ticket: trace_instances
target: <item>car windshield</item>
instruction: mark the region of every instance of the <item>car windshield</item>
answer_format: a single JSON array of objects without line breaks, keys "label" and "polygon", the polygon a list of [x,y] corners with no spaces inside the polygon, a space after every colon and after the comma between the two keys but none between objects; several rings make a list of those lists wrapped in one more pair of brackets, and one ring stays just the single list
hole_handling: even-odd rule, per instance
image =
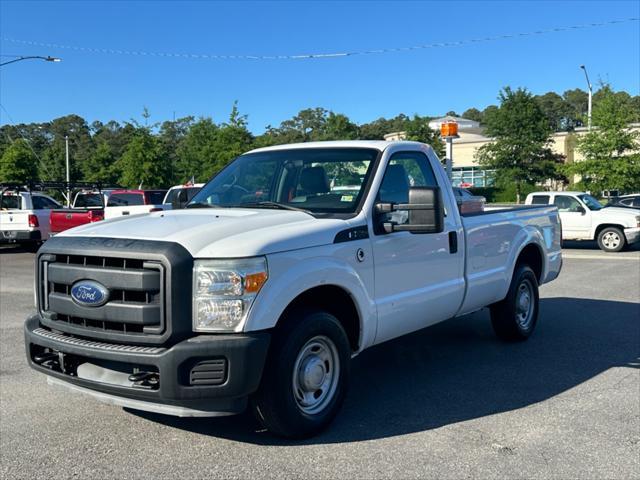
[{"label": "car windshield", "polygon": [[242,155],[219,173],[193,198],[188,207],[204,206],[229,207],[289,208],[298,208],[314,213],[354,213],[358,207],[378,152],[377,150],[361,148],[307,148],[259,152]]},{"label": "car windshield", "polygon": [[15,209],[21,209],[21,197],[17,195],[13,195],[9,194],[10,195],[3,195],[0,198],[0,207],[2,210]]},{"label": "car windshield", "polygon": [[581,194],[583,195],[578,195],[578,197],[591,210],[599,210],[603,208],[603,206],[597,199],[590,195],[586,194]]}]

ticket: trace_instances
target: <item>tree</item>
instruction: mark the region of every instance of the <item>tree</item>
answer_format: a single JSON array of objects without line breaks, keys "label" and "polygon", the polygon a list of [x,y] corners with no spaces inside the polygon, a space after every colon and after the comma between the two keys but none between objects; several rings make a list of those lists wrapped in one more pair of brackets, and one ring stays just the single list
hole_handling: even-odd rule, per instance
[{"label": "tree", "polygon": [[587,114],[588,106],[588,93],[580,89],[566,90],[562,95],[567,109],[567,129],[573,129],[579,127],[586,123],[585,119]]},{"label": "tree", "polygon": [[535,97],[541,108],[548,120],[552,131],[556,132],[564,130],[569,125],[570,108],[561,96],[554,92],[547,92],[546,94]]},{"label": "tree", "polygon": [[482,116],[482,112],[476,108],[470,108],[468,109],[462,113],[462,117],[466,119],[472,120],[477,122],[482,123],[483,119]]},{"label": "tree", "polygon": [[108,185],[117,183],[120,173],[116,167],[115,162],[115,158],[111,146],[105,141],[101,141],[97,146],[92,156],[82,165],[83,169],[83,177],[84,181],[93,182],[99,182],[104,185]]},{"label": "tree", "polygon": [[557,176],[556,167],[561,158],[552,152],[549,146],[552,132],[547,118],[534,97],[525,89],[513,90],[507,86],[499,94],[500,106],[487,117],[487,134],[495,138],[495,141],[480,147],[476,155],[479,162],[484,168],[496,170],[496,179],[499,184],[515,184],[516,200],[519,204],[523,184],[532,184]]},{"label": "tree", "polygon": [[367,140],[383,140],[385,135],[394,132],[405,131],[407,123],[410,120],[409,117],[403,114],[400,114],[390,120],[382,117],[369,123],[361,125],[359,129],[359,138]]},{"label": "tree", "polygon": [[15,182],[20,183],[35,179],[37,174],[37,159],[26,141],[22,139],[15,140],[5,151],[0,159],[0,181],[5,182]]},{"label": "tree", "polygon": [[169,178],[170,172],[168,163],[162,155],[162,151],[158,139],[146,128],[139,128],[136,134],[128,144],[122,157],[118,162],[118,166],[122,172],[120,182],[125,186],[131,188],[135,188],[141,185],[145,188],[156,188],[166,186],[169,182]]},{"label": "tree", "polygon": [[431,145],[440,158],[444,158],[444,145],[438,131],[435,131],[429,127],[430,117],[421,117],[416,114],[411,120],[407,121],[405,129],[406,133],[406,139],[412,141],[417,141]]},{"label": "tree", "polygon": [[632,102],[629,96],[613,92],[608,85],[604,85],[598,92],[598,102],[594,104],[592,121],[595,128],[577,139],[577,149],[584,159],[565,166],[567,173],[581,176],[579,183],[582,188],[599,193],[603,190],[619,189],[625,191],[640,191],[640,133],[632,131],[627,126],[633,121],[635,113]]}]

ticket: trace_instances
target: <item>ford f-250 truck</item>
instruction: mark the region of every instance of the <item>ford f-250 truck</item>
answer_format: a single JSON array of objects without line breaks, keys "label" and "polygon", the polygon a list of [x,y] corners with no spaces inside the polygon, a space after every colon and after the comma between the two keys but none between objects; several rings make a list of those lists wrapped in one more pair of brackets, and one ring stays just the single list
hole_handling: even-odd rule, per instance
[{"label": "ford f-250 truck", "polygon": [[239,157],[208,182],[184,209],[89,224],[54,237],[39,250],[36,262],[37,313],[27,319],[24,330],[29,365],[48,376],[50,382],[116,405],[180,416],[218,416],[239,413],[249,405],[268,429],[279,435],[301,438],[317,433],[333,419],[343,402],[349,378],[351,357],[372,346],[489,305],[496,335],[506,340],[524,340],[533,333],[538,317],[538,285],[554,280],[561,270],[560,228],[556,206],[545,205],[460,215],[450,183],[431,147],[413,142],[344,141],[301,144],[258,149]]}]

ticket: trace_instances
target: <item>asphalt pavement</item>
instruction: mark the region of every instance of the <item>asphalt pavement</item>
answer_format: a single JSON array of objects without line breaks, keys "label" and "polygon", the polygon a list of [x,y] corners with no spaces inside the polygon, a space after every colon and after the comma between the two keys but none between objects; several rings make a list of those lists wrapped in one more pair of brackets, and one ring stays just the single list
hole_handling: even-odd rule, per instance
[{"label": "asphalt pavement", "polygon": [[541,288],[541,313],[536,334],[526,343],[503,344],[494,337],[486,310],[441,324],[373,348],[354,360],[351,388],[342,412],[326,433],[304,442],[287,442],[261,430],[249,415],[215,419],[179,419],[109,406],[47,385],[45,377],[27,368],[21,323],[33,308],[33,254],[13,248],[0,250],[0,479],[29,478],[333,478],[615,478],[640,478],[640,250],[608,255],[588,245],[570,245],[564,251],[564,267],[559,279]]}]

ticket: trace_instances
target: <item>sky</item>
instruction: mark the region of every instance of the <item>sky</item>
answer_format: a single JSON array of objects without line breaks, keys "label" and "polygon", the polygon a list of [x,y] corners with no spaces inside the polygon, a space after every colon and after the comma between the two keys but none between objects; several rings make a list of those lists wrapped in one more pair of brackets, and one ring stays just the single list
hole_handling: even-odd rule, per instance
[{"label": "sky", "polygon": [[[234,101],[248,118],[250,129],[257,134],[308,107],[324,107],[362,123],[403,113],[436,116],[497,103],[497,94],[503,86],[525,87],[535,94],[587,87],[580,65],[585,63],[594,86],[601,80],[633,95],[640,94],[640,22],[634,21],[605,26],[452,46],[375,54],[308,59],[224,59],[169,57],[150,53],[263,56],[353,52],[449,42],[640,17],[640,1],[432,2],[174,2],[22,1],[0,0],[0,48],[1,62],[12,59],[6,55],[50,55],[63,58],[61,62],[24,61],[0,67],[0,124],[42,122],[74,112],[89,120],[140,121],[144,106],[149,109],[151,123],[189,115],[211,117],[218,123],[227,120]],[[106,53],[89,49],[147,52],[147,56]],[[67,50],[59,45],[82,48]]]}]

